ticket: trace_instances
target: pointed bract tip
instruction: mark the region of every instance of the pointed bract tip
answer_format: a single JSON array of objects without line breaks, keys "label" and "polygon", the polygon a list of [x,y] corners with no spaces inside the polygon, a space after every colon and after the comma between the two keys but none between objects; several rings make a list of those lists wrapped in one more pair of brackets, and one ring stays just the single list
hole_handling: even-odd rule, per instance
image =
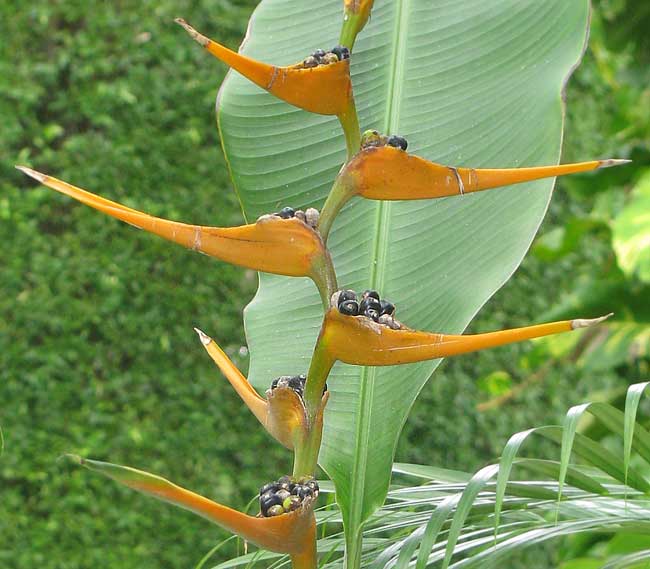
[{"label": "pointed bract tip", "polygon": [[30,168],[23,166],[16,165],[15,168],[19,170],[25,174],[42,183],[46,180],[47,176]]},{"label": "pointed bract tip", "polygon": [[211,343],[212,339],[202,331],[194,326],[194,330],[198,335],[202,344],[205,346],[209,345]]},{"label": "pointed bract tip", "polygon": [[571,321],[571,325],[572,329],[587,328],[599,324],[604,321],[611,317],[615,313],[610,313],[599,318],[589,319],[576,319]]},{"label": "pointed bract tip", "polygon": [[184,28],[189,35],[198,43],[204,47],[208,45],[210,40],[206,37],[197,31],[182,18],[175,18],[175,22]]},{"label": "pointed bract tip", "polygon": [[618,166],[627,164],[632,162],[632,160],[626,159],[606,159],[600,161],[599,168],[606,168]]}]

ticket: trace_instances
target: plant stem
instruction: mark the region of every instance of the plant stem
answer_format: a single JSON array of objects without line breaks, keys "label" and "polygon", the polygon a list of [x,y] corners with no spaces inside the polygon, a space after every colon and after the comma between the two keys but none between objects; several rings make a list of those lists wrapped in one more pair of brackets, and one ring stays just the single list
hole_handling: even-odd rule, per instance
[{"label": "plant stem", "polygon": [[346,173],[344,169],[337,177],[322,209],[320,215],[318,228],[324,243],[326,244],[330,230],[336,217],[344,205],[355,193],[355,189],[353,181]]},{"label": "plant stem", "polygon": [[322,255],[314,260],[312,267],[312,277],[319,291],[325,311],[329,308],[330,299],[332,295],[338,288],[336,274],[329,252],[324,245]]},{"label": "plant stem", "polygon": [[334,363],[322,340],[322,331],[313,354],[305,386],[304,398],[307,420],[307,427],[294,443],[294,464],[293,477],[311,476],[315,473],[321,443],[323,420],[323,390],[330,371]]},{"label": "plant stem", "polygon": [[357,112],[353,96],[351,94],[348,107],[346,111],[338,117],[341,123],[343,129],[346,142],[347,152],[347,160],[349,161],[360,149],[360,130]]}]

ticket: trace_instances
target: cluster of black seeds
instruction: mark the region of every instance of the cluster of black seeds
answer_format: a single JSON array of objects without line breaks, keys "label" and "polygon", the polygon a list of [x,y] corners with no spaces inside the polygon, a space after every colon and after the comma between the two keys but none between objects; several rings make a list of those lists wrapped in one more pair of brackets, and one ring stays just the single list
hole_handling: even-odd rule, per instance
[{"label": "cluster of black seeds", "polygon": [[338,45],[327,52],[325,50],[319,49],[305,59],[302,64],[304,68],[313,68],[322,65],[327,65],[338,62],[345,59],[349,59],[350,55],[350,51],[347,47]]},{"label": "cluster of black seeds", "polygon": [[316,480],[308,477],[303,477],[297,480],[289,476],[284,476],[276,481],[264,485],[260,490],[260,509],[262,517],[273,517],[294,511],[301,507],[304,501],[309,498],[317,499],[319,492],[319,487]]},{"label": "cluster of black seeds", "polygon": [[361,147],[364,148],[386,146],[392,146],[400,149],[406,151],[408,147],[408,143],[405,138],[396,135],[386,136],[375,130],[367,130],[362,134],[361,141]]},{"label": "cluster of black seeds", "polygon": [[[279,387],[288,387],[298,394],[300,398],[303,398],[306,380],[306,375],[302,374],[297,376],[281,376],[273,380],[271,387],[271,391]],[[323,392],[327,391],[327,384],[325,384]]]},{"label": "cluster of black seeds", "polygon": [[285,219],[297,218],[313,228],[318,227],[319,215],[318,209],[312,208],[308,208],[305,210],[294,210],[293,208],[286,206],[278,212],[268,215],[261,216],[258,220],[259,221],[269,217],[278,217]]},{"label": "cluster of black seeds", "polygon": [[336,292],[333,296],[331,304],[337,307],[340,313],[349,316],[364,316],[393,329],[401,329],[402,325],[394,318],[395,310],[395,306],[387,300],[382,300],[377,291],[371,290],[367,290],[362,293],[359,301],[355,291],[351,290],[344,290]]}]

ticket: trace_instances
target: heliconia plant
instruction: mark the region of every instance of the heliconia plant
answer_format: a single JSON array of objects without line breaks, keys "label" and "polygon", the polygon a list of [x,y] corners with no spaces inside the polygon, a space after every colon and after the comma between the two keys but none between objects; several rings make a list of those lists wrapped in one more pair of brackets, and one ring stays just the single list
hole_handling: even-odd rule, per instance
[{"label": "heliconia plant", "polygon": [[[244,53],[236,53],[195,30],[183,19],[175,20],[206,50],[243,77],[229,76],[220,94],[219,121],[226,153],[246,216],[257,220],[235,228],[204,227],[152,217],[22,165],[17,167],[42,184],[117,219],[223,261],[273,275],[261,277],[260,294],[247,314],[253,361],[247,379],[208,334],[195,329],[205,350],[242,400],[270,435],[294,454],[293,471],[261,486],[259,516],[246,515],[144,471],[73,456],[75,461],[126,486],[191,511],[267,550],[290,555],[294,568],[311,569],[318,567],[314,510],[320,489],[315,478],[319,463],[334,482],[346,532],[346,568],[361,566],[361,527],[386,496],[394,443],[410,404],[438,359],[596,325],[608,316],[568,320],[471,335],[459,333],[486,298],[511,274],[538,226],[548,199],[552,177],[623,164],[625,160],[595,160],[574,164],[517,167],[521,156],[504,168],[486,168],[490,154],[481,157],[476,166],[444,165],[473,162],[460,153],[452,162],[447,155],[431,161],[415,122],[402,129],[393,109],[380,122],[374,113],[379,95],[367,96],[375,80],[384,80],[385,69],[371,58],[382,57],[381,34],[392,29],[393,55],[389,59],[389,104],[396,109],[413,64],[405,50],[413,26],[427,26],[433,16],[447,18],[446,9],[423,0],[411,6],[390,0],[344,0],[342,25],[340,0],[320,1],[318,39],[330,35],[329,51],[293,44],[303,61],[289,65],[271,64],[273,49],[253,41],[258,30],[266,25],[269,38],[283,15],[302,23],[306,10],[303,0],[264,0],[259,7]],[[332,115],[332,154],[341,159],[339,174],[326,167],[317,177],[328,180],[328,187],[316,195],[306,190],[305,156],[294,170],[283,147],[278,158],[268,151],[251,164],[244,156],[255,147],[255,114],[227,113],[236,105],[249,110],[261,96],[280,99],[276,112],[283,121],[291,112]],[[464,227],[478,253],[486,255],[492,244],[470,226],[483,224],[482,214],[508,201],[521,204],[508,214],[521,216],[521,225],[505,242],[522,241],[497,269],[478,263],[464,239],[451,246],[459,234],[449,220]],[[587,16],[586,0],[570,8],[571,18],[548,60],[562,59],[548,95],[535,93],[543,101],[551,100],[577,58]],[[435,268],[436,281],[409,256],[413,250],[423,256],[423,265],[432,265],[436,250],[450,250],[456,263],[472,267],[463,272],[442,265]],[[479,216],[461,217],[476,191],[489,198]],[[388,413],[372,457],[369,439],[371,429],[376,428],[378,408]],[[392,375],[378,376],[376,371],[357,371],[348,384],[341,364],[367,370],[389,367]],[[280,293],[294,299],[272,319],[268,309]],[[315,291],[298,278],[296,286],[280,284],[279,277],[306,277],[314,283],[321,303],[314,303]],[[266,167],[278,173],[271,196],[263,197]],[[398,245],[407,262],[387,263],[390,247]],[[557,157],[559,130],[545,133],[553,142],[548,162]],[[248,142],[234,139],[235,124],[249,126]],[[434,320],[431,312],[457,309],[460,317]],[[413,209],[388,210],[390,202],[415,202]],[[436,305],[415,298],[409,288],[426,292]],[[395,132],[414,133],[416,153],[410,153],[407,138]],[[455,282],[469,275],[476,278],[452,293]],[[375,237],[363,237],[367,218],[371,218]],[[370,31],[369,43],[355,42],[362,28]],[[386,379],[399,376],[401,382],[392,393]],[[293,314],[302,299],[309,317]],[[559,106],[543,117],[557,124]],[[522,11],[521,19],[537,22],[534,12]],[[264,379],[256,361],[268,357]],[[496,19],[503,17],[503,3],[495,2]],[[424,111],[420,120],[429,128],[434,122]],[[461,10],[460,22],[476,17]],[[546,179],[546,186],[520,185]],[[478,276],[481,271],[491,274],[486,283]],[[506,193],[496,188],[520,184]],[[352,424],[355,436],[343,441]],[[499,140],[507,155],[509,140]],[[293,187],[283,179],[296,175]],[[262,209],[274,201],[283,207]],[[428,367],[404,366],[428,361]],[[327,20],[336,7],[339,18]],[[494,155],[494,167],[505,160]],[[340,26],[338,40],[330,32]],[[355,197],[378,203],[372,207]],[[533,58],[530,48],[520,57]],[[359,296],[350,286],[366,290]],[[355,76],[357,56],[362,66]]]}]

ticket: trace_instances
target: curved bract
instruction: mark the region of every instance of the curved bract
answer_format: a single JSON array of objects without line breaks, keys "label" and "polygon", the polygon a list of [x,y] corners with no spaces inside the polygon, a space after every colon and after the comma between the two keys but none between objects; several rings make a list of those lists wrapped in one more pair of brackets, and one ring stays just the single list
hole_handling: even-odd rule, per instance
[{"label": "curved bract", "polygon": [[376,323],[366,316],[345,316],[332,307],[326,314],[319,341],[332,359],[355,365],[374,366],[386,366],[410,363],[462,354],[595,325],[607,317],[585,320],[569,320],[474,335],[450,335],[405,329],[394,330]]},{"label": "curved bract", "polygon": [[588,171],[626,163],[629,160],[597,160],[578,163],[544,166],[501,169],[479,169],[447,166],[433,162],[391,146],[365,148],[346,166],[344,175],[350,176],[354,181],[355,193],[368,199],[383,200],[411,200],[437,198],[458,195],[541,179]]},{"label": "curved bract", "polygon": [[319,235],[305,223],[296,218],[285,219],[275,216],[267,216],[255,223],[237,227],[225,228],[191,225],[154,217],[101,197],[57,179],[24,167],[16,167],[48,187],[73,198],[108,215],[191,249],[233,264],[269,273],[298,277],[310,277],[320,286],[327,287],[328,279],[333,278],[328,268],[327,254]]},{"label": "curved bract", "polygon": [[347,201],[356,195],[369,199],[386,201],[431,199],[454,196],[547,178],[583,172],[625,164],[631,161],[614,159],[588,161],[579,163],[503,169],[477,169],[442,165],[408,153],[396,147],[386,145],[364,148],[342,169],[322,211],[320,229],[324,239],[328,235],[333,219]]},{"label": "curved bract", "polygon": [[198,32],[182,19],[175,20],[201,45],[213,55],[224,63],[237,71],[255,84],[288,103],[313,113],[340,116],[346,114],[350,108],[352,97],[352,85],[350,77],[349,59],[326,65],[306,69],[300,64],[289,66],[273,66],[239,54],[208,38]]},{"label": "curved bract", "polygon": [[307,418],[304,403],[294,390],[286,387],[278,387],[266,391],[266,400],[259,395],[244,376],[213,339],[200,330],[195,328],[202,344],[212,359],[250,410],[269,433],[284,446],[290,449],[296,448],[305,437],[310,428],[317,428],[320,434],[322,430],[323,412],[329,396],[328,392],[323,393],[317,417],[312,426]]},{"label": "curved bract", "polygon": [[301,556],[310,556],[315,537],[315,522],[313,511],[315,500],[307,500],[302,507],[292,512],[274,517],[259,517],[251,516],[215,502],[156,475],[129,467],[81,458],[70,454],[70,459],[87,468],[110,478],[127,487],[190,511],[255,544],[271,551]]}]

